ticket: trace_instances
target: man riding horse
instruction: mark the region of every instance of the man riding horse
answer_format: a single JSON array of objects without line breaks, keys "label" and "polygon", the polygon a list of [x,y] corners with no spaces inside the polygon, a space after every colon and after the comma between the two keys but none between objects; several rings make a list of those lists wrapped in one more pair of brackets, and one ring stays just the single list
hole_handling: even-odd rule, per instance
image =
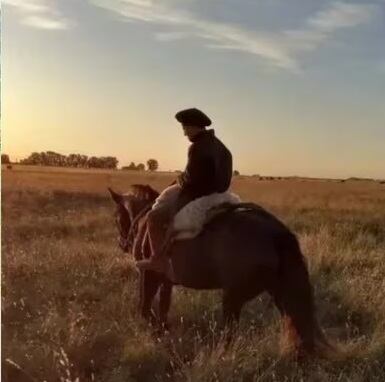
[{"label": "man riding horse", "polygon": [[147,233],[139,236],[148,238],[151,250],[151,258],[137,262],[138,268],[152,270],[166,274],[169,270],[169,262],[164,247],[166,234],[172,220],[178,211],[195,199],[215,193],[222,193],[227,191],[230,185],[232,176],[232,155],[226,147],[215,135],[214,130],[205,128],[211,125],[211,119],[201,111],[195,108],[179,111],[175,117],[182,125],[185,136],[192,142],[188,151],[188,160],[186,168],[173,185],[175,198],[164,198],[161,193],[160,198],[163,202],[155,205],[148,215],[147,222]]},{"label": "man riding horse", "polygon": [[[176,119],[182,124],[185,134],[191,142],[186,169],[172,186],[167,188],[161,195],[149,185],[132,185],[129,193],[120,194],[108,188],[116,206],[115,216],[119,234],[119,245],[124,252],[133,254],[140,269],[140,283],[139,304],[142,317],[153,322],[159,322],[162,327],[167,327],[167,317],[171,302],[172,289],[174,284],[193,289],[219,289],[223,290],[222,303],[224,323],[231,329],[239,319],[242,308],[246,303],[263,292],[267,292],[272,298],[282,318],[285,342],[299,354],[303,351],[310,352],[332,349],[320,328],[316,316],[313,291],[305,259],[295,234],[280,220],[262,207],[253,203],[224,202],[204,222],[204,228],[190,240],[179,236],[165,247],[164,240],[168,244],[169,233],[181,228],[176,223],[181,215],[193,205],[211,197],[226,196],[232,178],[232,157],[229,151],[215,136],[213,130],[205,130],[212,123],[205,114],[195,108],[178,112]],[[152,310],[153,299],[159,291],[158,317]]]}]

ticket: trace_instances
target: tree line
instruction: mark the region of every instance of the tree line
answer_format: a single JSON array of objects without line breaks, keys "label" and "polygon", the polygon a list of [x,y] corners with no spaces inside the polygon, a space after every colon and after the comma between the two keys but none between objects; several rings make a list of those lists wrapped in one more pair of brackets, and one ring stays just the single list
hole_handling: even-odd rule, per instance
[{"label": "tree line", "polygon": [[[94,156],[89,156],[81,154],[73,154],[65,155],[52,151],[47,151],[43,152],[33,152],[26,158],[20,160],[19,163],[25,165],[57,166],[58,167],[89,168],[112,169],[116,169],[118,165],[118,161],[117,157],[107,156],[98,157]],[[140,163],[137,165],[132,161],[129,166],[123,166],[121,170],[130,170],[143,171],[146,169],[144,164]],[[156,159],[149,159],[147,162],[147,169],[150,171],[156,171],[160,165]],[[1,154],[1,160],[2,164],[11,164],[10,157],[6,154]]]},{"label": "tree line", "polygon": [[77,154],[73,154],[65,155],[52,151],[47,151],[45,152],[34,152],[30,154],[27,158],[20,160],[19,164],[30,165],[52,166],[63,167],[86,168],[100,168],[113,169],[117,168],[118,161],[117,158],[110,156],[102,157],[98,157],[94,156],[88,157],[87,155]]}]

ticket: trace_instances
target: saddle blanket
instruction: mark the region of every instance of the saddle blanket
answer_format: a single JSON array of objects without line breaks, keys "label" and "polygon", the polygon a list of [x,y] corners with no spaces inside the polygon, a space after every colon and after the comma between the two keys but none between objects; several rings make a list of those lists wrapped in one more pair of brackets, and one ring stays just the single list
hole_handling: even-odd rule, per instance
[{"label": "saddle blanket", "polygon": [[[208,211],[212,208],[224,203],[233,204],[241,203],[241,200],[239,196],[228,191],[229,192],[211,194],[194,200],[182,208],[175,216],[172,225],[172,229],[174,233],[174,239],[186,239],[195,237],[200,233],[207,219]],[[177,185],[172,185],[164,190],[157,199],[153,207],[153,209],[160,207],[165,203],[172,203],[176,201],[180,191],[180,187]]]}]

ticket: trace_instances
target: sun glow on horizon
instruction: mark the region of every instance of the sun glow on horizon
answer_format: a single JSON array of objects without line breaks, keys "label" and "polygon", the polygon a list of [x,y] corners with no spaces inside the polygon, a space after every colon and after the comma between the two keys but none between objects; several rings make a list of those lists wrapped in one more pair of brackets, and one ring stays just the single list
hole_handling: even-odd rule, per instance
[{"label": "sun glow on horizon", "polygon": [[[3,9],[2,112],[2,152],[19,159],[35,151],[54,151],[65,154],[80,153],[90,156],[116,156],[120,166],[135,162],[144,162],[151,157],[158,158],[161,170],[183,170],[186,160],[188,143],[174,119],[175,112],[186,107],[199,107],[212,117],[216,133],[233,152],[234,168],[245,174],[288,175],[340,178],[351,176],[385,178],[383,155],[385,138],[383,128],[385,117],[381,100],[385,97],[384,52],[378,34],[385,25],[375,14],[376,2],[350,4],[340,1],[311,7],[303,3],[300,17],[287,11],[287,5],[240,4],[237,25],[221,20],[214,5],[208,6],[208,15],[199,15],[199,9],[179,9],[179,3],[171,11],[178,23],[173,26],[164,9],[170,6],[160,1],[158,5],[151,2],[145,10],[140,3],[132,2],[123,16],[118,2],[77,4],[51,3],[35,0],[44,5],[39,12],[13,1],[6,0]],[[230,19],[235,15],[223,5],[222,16]],[[262,34],[250,16],[252,10],[257,15]],[[284,44],[277,38],[283,30],[289,36]],[[27,23],[29,16],[39,16],[41,22]],[[271,22],[268,26],[262,17],[267,17]]]}]

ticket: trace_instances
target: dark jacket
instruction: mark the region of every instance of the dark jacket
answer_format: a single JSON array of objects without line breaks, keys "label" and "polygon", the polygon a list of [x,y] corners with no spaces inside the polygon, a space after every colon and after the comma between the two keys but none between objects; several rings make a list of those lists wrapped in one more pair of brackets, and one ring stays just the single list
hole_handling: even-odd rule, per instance
[{"label": "dark jacket", "polygon": [[230,185],[232,176],[232,156],[230,152],[220,140],[215,137],[214,130],[205,130],[196,136],[188,151],[188,162],[185,170],[178,178],[177,183],[182,187],[182,194],[194,199],[203,196],[218,192],[223,192],[227,191]]}]

